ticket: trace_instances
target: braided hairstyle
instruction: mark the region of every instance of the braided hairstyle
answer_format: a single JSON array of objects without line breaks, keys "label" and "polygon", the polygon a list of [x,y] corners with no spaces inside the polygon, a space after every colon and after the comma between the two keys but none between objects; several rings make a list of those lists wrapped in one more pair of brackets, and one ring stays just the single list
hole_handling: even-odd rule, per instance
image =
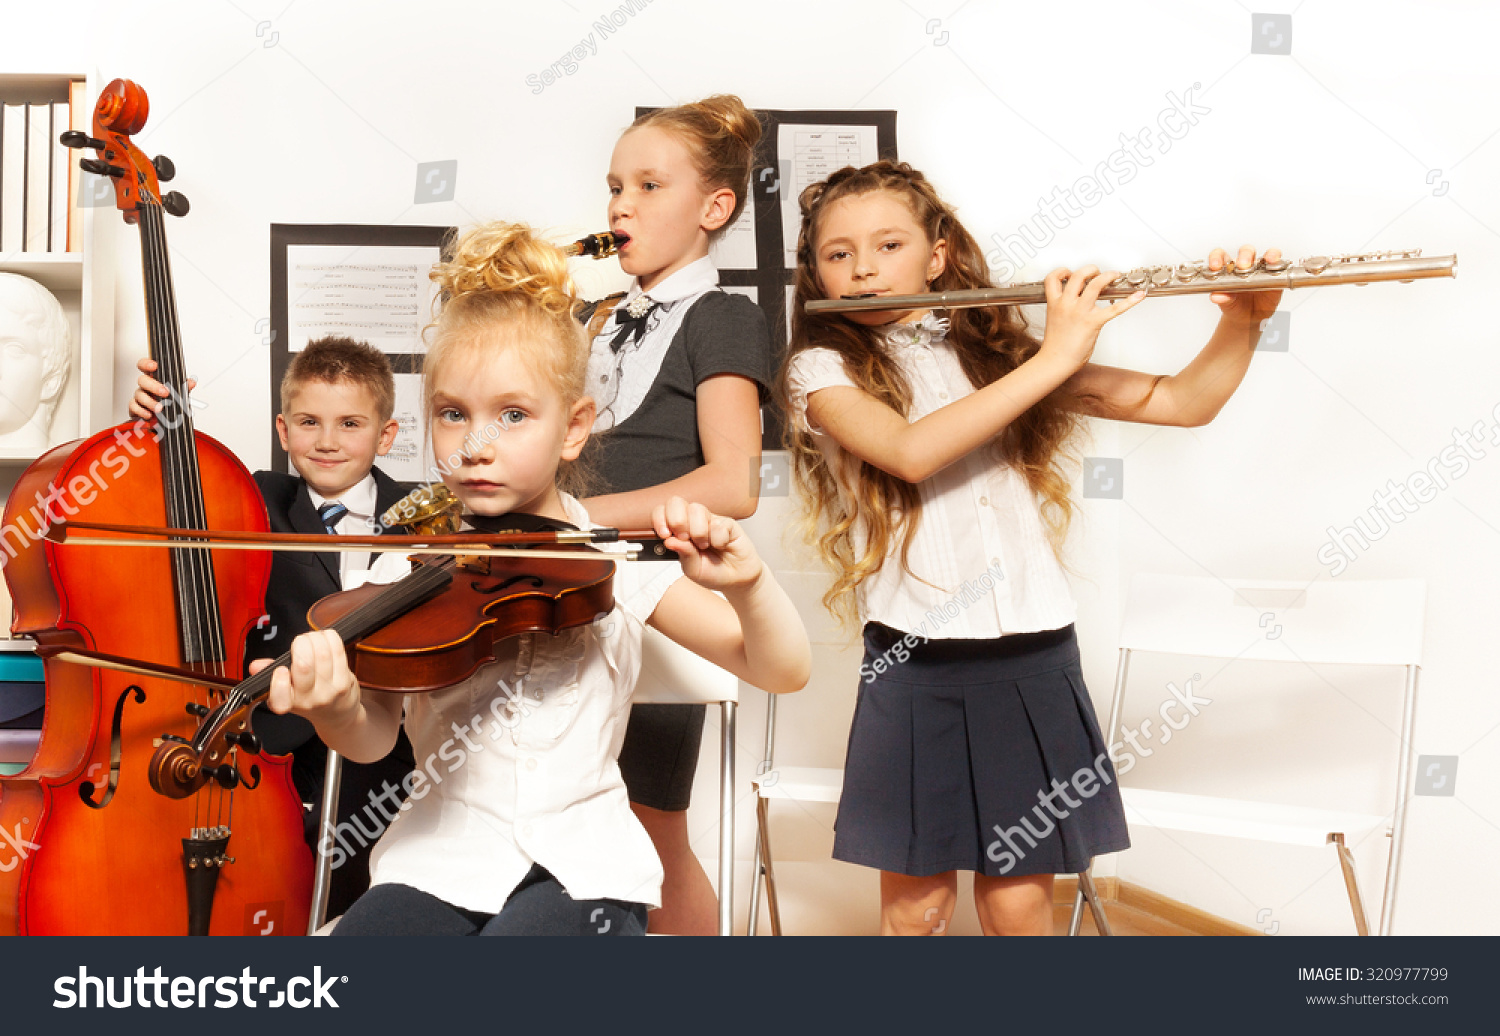
[{"label": "braided hairstyle", "polygon": [[[881,328],[866,327],[835,314],[806,314],[805,302],[827,297],[818,279],[816,251],[821,215],[835,201],[876,191],[888,191],[906,203],[930,245],[941,239],[947,242],[947,266],[929,287],[932,292],[991,287],[981,249],[922,173],[907,164],[883,160],[861,168],[846,167],[804,190],[800,197],[801,223],[790,341],[780,375],[781,400],[790,400],[787,371],[800,352],[819,347],[837,351],[849,376],[862,389],[904,416],[910,416],[912,388],[882,344]],[[857,587],[884,564],[894,546],[908,575],[910,546],[922,514],[918,487],[861,460],[854,483],[842,487],[807,428],[791,423],[788,429],[788,446],[803,506],[803,532],[836,576],[822,603],[835,615],[853,619]],[[1059,555],[1073,512],[1064,462],[1076,459],[1068,443],[1081,424],[1077,399],[1052,394],[1007,425],[993,444],[1025,477],[1032,492],[1041,497],[1041,514],[1054,552]],[[977,389],[998,380],[1037,353],[1041,345],[1014,307],[982,307],[950,310],[948,339],[969,382]],[[861,550],[854,533],[862,526],[867,540]]]},{"label": "braided hairstyle", "polygon": [[[423,369],[423,405],[430,417],[437,372],[454,358],[495,353],[506,348],[521,349],[529,362],[553,384],[566,408],[584,396],[590,346],[574,312],[580,304],[561,249],[538,236],[525,224],[496,221],[468,229],[451,244],[451,257],[433,267],[429,277],[439,285],[439,314],[426,330],[428,346]],[[586,492],[589,480],[579,462],[564,462],[559,469],[559,488],[576,496]]]}]

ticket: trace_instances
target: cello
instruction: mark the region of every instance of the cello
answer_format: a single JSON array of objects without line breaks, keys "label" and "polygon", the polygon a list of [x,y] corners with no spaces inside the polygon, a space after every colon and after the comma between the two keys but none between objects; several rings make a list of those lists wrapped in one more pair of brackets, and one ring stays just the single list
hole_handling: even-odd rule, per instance
[{"label": "cello", "polygon": [[[16,835],[13,859],[0,861],[0,934],[281,935],[304,931],[309,910],[313,860],[303,838],[303,807],[292,783],[289,757],[248,758],[259,749],[250,731],[230,749],[223,779],[176,800],[151,790],[148,766],[160,740],[190,736],[243,673],[245,639],[261,614],[270,560],[264,551],[214,557],[203,551],[125,552],[106,546],[61,546],[45,538],[48,527],[70,517],[108,522],[164,524],[183,529],[267,531],[267,516],[254,480],[226,446],[194,430],[187,408],[178,408],[152,424],[125,424],[50,450],[25,470],[6,503],[0,557],[14,603],[13,633],[32,636],[45,660],[46,704],[39,746],[24,772],[0,779],[0,828]],[[179,401],[185,399],[186,375],[164,228],[165,214],[185,215],[188,203],[175,192],[162,196],[158,182],[174,175],[168,159],[148,160],[129,138],[145,124],[150,108],[145,92],[129,80],[114,80],[100,95],[89,134],[64,133],[62,143],[97,151],[82,167],[113,179],[119,209],[140,231],[151,355]],[[156,658],[204,678],[205,683],[147,677],[63,661],[68,650]]]}]

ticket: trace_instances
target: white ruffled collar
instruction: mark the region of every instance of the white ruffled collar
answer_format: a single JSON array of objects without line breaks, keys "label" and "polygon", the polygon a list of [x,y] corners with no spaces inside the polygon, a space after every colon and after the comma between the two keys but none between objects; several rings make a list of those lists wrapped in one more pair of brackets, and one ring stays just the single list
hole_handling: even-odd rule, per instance
[{"label": "white ruffled collar", "polygon": [[920,320],[912,323],[896,323],[885,326],[881,331],[887,345],[894,348],[904,348],[939,344],[944,340],[951,324],[947,318],[937,318],[930,309]]}]

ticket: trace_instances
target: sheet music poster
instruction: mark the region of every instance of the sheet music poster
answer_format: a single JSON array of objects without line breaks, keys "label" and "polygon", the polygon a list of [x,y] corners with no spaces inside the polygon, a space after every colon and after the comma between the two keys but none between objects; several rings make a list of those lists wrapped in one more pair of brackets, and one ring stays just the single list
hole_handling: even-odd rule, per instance
[{"label": "sheet music poster", "polygon": [[[436,288],[427,273],[441,257],[441,243],[449,227],[417,227],[272,225],[273,342],[272,347],[272,411],[279,410],[278,387],[292,355],[313,340],[329,336],[342,336],[369,342],[391,359],[396,386],[394,417],[401,426],[391,451],[375,463],[397,481],[420,483],[435,477],[421,400],[422,330],[432,317]],[[273,454],[279,471],[290,471],[289,461],[273,435]]]}]

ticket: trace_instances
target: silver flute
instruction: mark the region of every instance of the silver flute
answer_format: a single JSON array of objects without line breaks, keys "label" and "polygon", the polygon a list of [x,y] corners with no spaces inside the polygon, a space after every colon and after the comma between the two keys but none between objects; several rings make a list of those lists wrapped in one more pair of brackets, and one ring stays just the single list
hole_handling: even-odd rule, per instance
[{"label": "silver flute", "polygon": [[[1457,255],[1422,257],[1419,249],[1312,257],[1292,263],[1282,258],[1271,264],[1262,259],[1248,269],[1239,269],[1232,260],[1216,271],[1210,270],[1206,260],[1139,268],[1120,275],[1101,291],[1100,299],[1122,298],[1144,289],[1149,296],[1171,296],[1218,292],[1231,293],[1391,281],[1406,283],[1419,279],[1456,276]],[[837,313],[867,311],[925,309],[951,309],[1043,303],[1047,300],[1043,281],[1014,283],[1000,287],[892,296],[884,296],[873,293],[806,302],[806,313]]]}]

